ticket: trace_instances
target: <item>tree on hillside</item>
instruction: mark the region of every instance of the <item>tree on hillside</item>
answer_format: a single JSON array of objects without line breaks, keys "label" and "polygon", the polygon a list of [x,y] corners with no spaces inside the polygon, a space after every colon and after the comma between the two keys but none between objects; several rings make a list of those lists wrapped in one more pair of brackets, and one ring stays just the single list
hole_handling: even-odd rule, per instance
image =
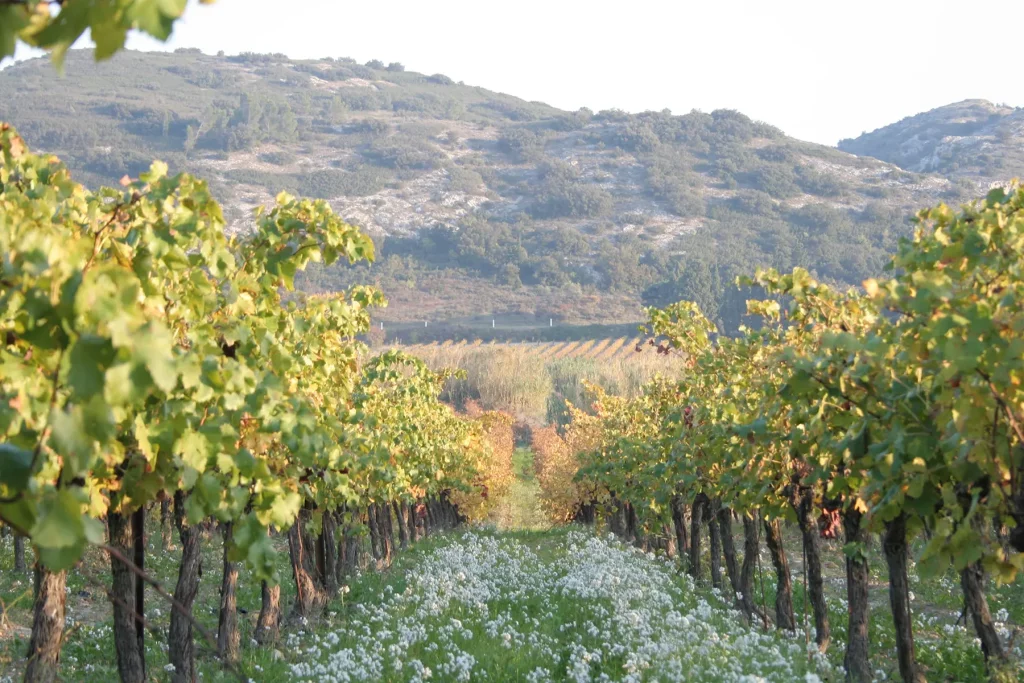
[{"label": "tree on hillside", "polygon": [[647,287],[642,294],[642,302],[645,306],[664,307],[679,301],[692,301],[698,304],[709,320],[717,320],[719,312],[719,303],[722,291],[722,286],[717,265],[711,265],[705,260],[701,259],[687,265],[679,278]]}]

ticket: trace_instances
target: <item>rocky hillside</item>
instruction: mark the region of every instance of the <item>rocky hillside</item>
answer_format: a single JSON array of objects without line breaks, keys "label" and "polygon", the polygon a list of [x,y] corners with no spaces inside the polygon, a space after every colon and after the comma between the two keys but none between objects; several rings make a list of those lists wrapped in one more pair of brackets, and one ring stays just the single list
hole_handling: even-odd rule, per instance
[{"label": "rocky hillside", "polygon": [[[729,110],[685,114],[566,111],[451,81],[447,76],[412,73],[399,64],[328,59],[302,62],[277,55],[210,56],[184,49],[175,53],[122,53],[106,64],[94,64],[87,53],[71,53],[63,80],[42,59],[20,63],[0,72],[0,119],[12,121],[34,146],[63,156],[82,180],[93,185],[140,173],[154,157],[209,179],[235,230],[246,230],[250,209],[284,190],[327,199],[340,214],[377,236],[381,254],[374,267],[310,272],[303,286],[319,291],[369,279],[382,285],[393,301],[384,319],[464,325],[499,317],[529,327],[531,322],[613,323],[639,319],[641,302],[683,296],[698,300],[718,319],[734,318],[742,303],[727,287],[734,277],[759,265],[811,267],[824,279],[853,284],[880,271],[914,207],[969,198],[973,188],[945,166],[922,166],[905,143],[902,157],[870,146],[885,129],[845,144],[847,152],[790,138],[774,127]],[[913,124],[890,138],[947,139],[953,129],[932,133],[933,126]],[[1019,129],[989,120],[984,126],[1007,131],[1017,145]],[[1018,111],[994,109],[1002,121],[1020,120]],[[921,144],[920,159],[946,143]],[[1006,178],[1022,163],[1007,155]],[[954,159],[967,146],[952,146]]]},{"label": "rocky hillside", "polygon": [[1024,108],[1015,108],[975,99],[951,104],[912,116],[859,137],[840,141],[839,149],[857,155],[874,157],[894,164],[906,170],[924,173],[936,173],[951,178],[969,181],[982,190],[993,184],[1001,183],[1024,170]]}]

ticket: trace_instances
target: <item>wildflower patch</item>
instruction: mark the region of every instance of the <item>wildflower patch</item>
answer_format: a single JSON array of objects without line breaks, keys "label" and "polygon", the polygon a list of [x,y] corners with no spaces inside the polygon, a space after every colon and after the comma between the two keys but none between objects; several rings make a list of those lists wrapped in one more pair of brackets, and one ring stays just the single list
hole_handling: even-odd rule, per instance
[{"label": "wildflower patch", "polygon": [[750,626],[715,594],[695,589],[689,576],[681,575],[672,562],[639,552],[612,539],[573,530],[546,534],[538,547],[528,537],[475,530],[452,536],[420,558],[398,582],[386,583],[377,601],[352,604],[349,617],[337,628],[325,634],[293,633],[287,639],[291,675],[295,680],[332,682],[377,680],[428,681],[513,680],[536,681],[815,681],[836,674],[823,659],[809,659],[803,640]]}]

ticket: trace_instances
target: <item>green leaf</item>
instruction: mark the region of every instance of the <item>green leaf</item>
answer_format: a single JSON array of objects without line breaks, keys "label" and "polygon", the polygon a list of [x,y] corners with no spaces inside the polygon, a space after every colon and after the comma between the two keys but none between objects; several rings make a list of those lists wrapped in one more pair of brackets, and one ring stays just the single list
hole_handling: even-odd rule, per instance
[{"label": "green leaf", "polygon": [[174,447],[174,453],[180,456],[184,469],[183,474],[186,490],[191,489],[201,473],[205,472],[209,460],[210,446],[205,436],[189,429],[179,438]]},{"label": "green leaf", "polygon": [[17,528],[27,532],[34,526],[36,518],[35,504],[24,497],[12,503],[8,503],[0,504],[0,515]]},{"label": "green leaf", "polygon": [[169,331],[161,325],[151,323],[136,334],[133,347],[135,359],[145,367],[156,386],[166,393],[172,391],[177,383],[178,374],[175,367],[173,352],[174,341]]},{"label": "green leaf", "polygon": [[186,6],[187,0],[135,0],[128,8],[128,15],[134,24],[141,30],[160,40],[166,40],[170,35],[173,26],[174,20],[180,17]]},{"label": "green leaf", "polygon": [[109,340],[95,335],[87,335],[78,339],[71,348],[69,355],[69,366],[67,380],[70,387],[76,396],[80,398],[87,398],[104,390],[105,382],[105,374],[110,364],[114,360],[115,351]]},{"label": "green leaf", "polygon": [[132,379],[132,365],[128,363],[122,363],[107,370],[104,379],[104,398],[112,405],[117,406],[125,404],[135,399],[137,388]]},{"label": "green leaf", "polygon": [[83,544],[85,539],[85,528],[81,511],[81,504],[71,492],[65,489],[57,491],[42,500],[39,507],[39,516],[30,532],[34,545],[46,549],[57,549],[72,548]]},{"label": "green leaf", "polygon": [[0,59],[14,55],[17,42],[17,34],[25,25],[24,8],[16,5],[0,5]]},{"label": "green leaf", "polygon": [[39,561],[48,569],[52,571],[61,571],[69,569],[74,566],[81,557],[87,544],[85,539],[81,538],[75,543],[69,546],[58,548],[45,547],[37,546]]},{"label": "green leaf", "polygon": [[52,50],[51,57],[58,69],[62,69],[64,54],[83,34],[88,27],[93,0],[70,0],[63,4],[59,13],[40,31],[35,36],[36,44],[40,47]]},{"label": "green leaf", "polygon": [[98,545],[106,542],[106,532],[105,525],[99,520],[87,516],[83,518],[84,535],[87,541],[92,544]]},{"label": "green leaf", "polygon": [[31,475],[32,452],[3,442],[0,446],[0,484],[6,487],[8,494],[24,490]]},{"label": "green leaf", "polygon": [[94,23],[91,28],[90,35],[96,45],[95,54],[96,60],[108,59],[125,46],[127,35],[127,28],[113,23],[106,23],[98,25]]},{"label": "green leaf", "polygon": [[64,457],[64,466],[62,474],[64,481],[69,481],[77,477],[86,475],[94,459],[94,441],[90,436],[84,424],[83,412],[80,407],[74,407],[69,413],[55,408],[51,415],[52,443],[56,451]]},{"label": "green leaf", "polygon": [[297,517],[302,503],[302,498],[298,493],[290,492],[285,492],[276,496],[271,506],[270,512],[269,523],[279,529],[290,527]]},{"label": "green leaf", "polygon": [[107,59],[124,46],[128,28],[122,22],[121,7],[108,0],[104,2],[94,2],[90,16],[90,37],[96,45],[94,56],[96,60]]}]

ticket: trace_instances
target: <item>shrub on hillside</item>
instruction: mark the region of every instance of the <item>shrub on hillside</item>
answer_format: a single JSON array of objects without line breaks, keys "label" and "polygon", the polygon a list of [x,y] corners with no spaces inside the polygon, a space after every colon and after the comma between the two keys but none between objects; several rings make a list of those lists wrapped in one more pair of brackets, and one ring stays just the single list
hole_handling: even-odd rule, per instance
[{"label": "shrub on hillside", "polygon": [[392,136],[387,138],[376,140],[371,144],[369,150],[363,154],[368,160],[377,165],[400,170],[427,170],[435,168],[443,157],[442,153],[436,148],[429,144],[415,139],[396,136]]},{"label": "shrub on hillside", "polygon": [[341,196],[365,196],[377,193],[385,188],[385,179],[380,171],[366,168],[361,168],[355,171],[347,171],[332,169],[324,169],[299,176],[298,180],[300,193],[306,196],[317,198],[331,199]]},{"label": "shrub on hillside", "polygon": [[632,119],[621,126],[614,129],[610,137],[610,143],[631,152],[651,152],[659,146],[660,140],[657,134],[648,123]]},{"label": "shrub on hillside", "polygon": [[800,192],[796,182],[796,177],[790,167],[779,164],[772,164],[763,166],[748,174],[744,174],[744,180],[750,184],[754,189],[778,199],[783,199],[794,196]]},{"label": "shrub on hillside", "polygon": [[547,219],[564,217],[583,218],[597,217],[609,214],[614,203],[611,196],[604,188],[587,184],[580,180],[578,171],[573,167],[563,162],[553,161],[542,165],[540,169],[542,180],[530,212],[534,217]]},{"label": "shrub on hillside", "polygon": [[448,168],[449,181],[448,186],[449,190],[455,192],[461,192],[469,194],[476,194],[486,189],[484,183],[482,176],[477,171],[454,165]]},{"label": "shrub on hillside", "polygon": [[810,168],[801,166],[797,168],[797,183],[803,191],[809,194],[826,197],[835,197],[840,195],[848,189],[848,184],[837,176],[830,173],[823,173]]},{"label": "shrub on hillside", "polygon": [[290,151],[286,150],[278,150],[264,153],[260,155],[260,160],[274,165],[285,166],[292,164],[297,160],[297,155]]},{"label": "shrub on hillside", "polygon": [[392,95],[386,91],[372,90],[365,88],[347,88],[342,90],[337,94],[348,106],[351,110],[371,111],[378,110],[392,110]]},{"label": "shrub on hillside", "polygon": [[771,216],[776,214],[777,208],[775,203],[770,195],[764,192],[756,191],[742,191],[732,198],[729,202],[733,210],[742,213],[766,216]]},{"label": "shrub on hillside", "polygon": [[371,81],[376,79],[376,74],[373,69],[361,65],[355,64],[348,67],[351,72],[353,77]]},{"label": "shrub on hillside", "polygon": [[547,126],[554,131],[566,132],[583,129],[593,118],[593,113],[588,108],[582,108],[574,112],[555,116],[547,122]]},{"label": "shrub on hillside", "polygon": [[516,127],[503,130],[500,134],[497,143],[498,149],[511,157],[517,162],[522,163],[536,159],[543,151],[543,137],[528,129]]}]

